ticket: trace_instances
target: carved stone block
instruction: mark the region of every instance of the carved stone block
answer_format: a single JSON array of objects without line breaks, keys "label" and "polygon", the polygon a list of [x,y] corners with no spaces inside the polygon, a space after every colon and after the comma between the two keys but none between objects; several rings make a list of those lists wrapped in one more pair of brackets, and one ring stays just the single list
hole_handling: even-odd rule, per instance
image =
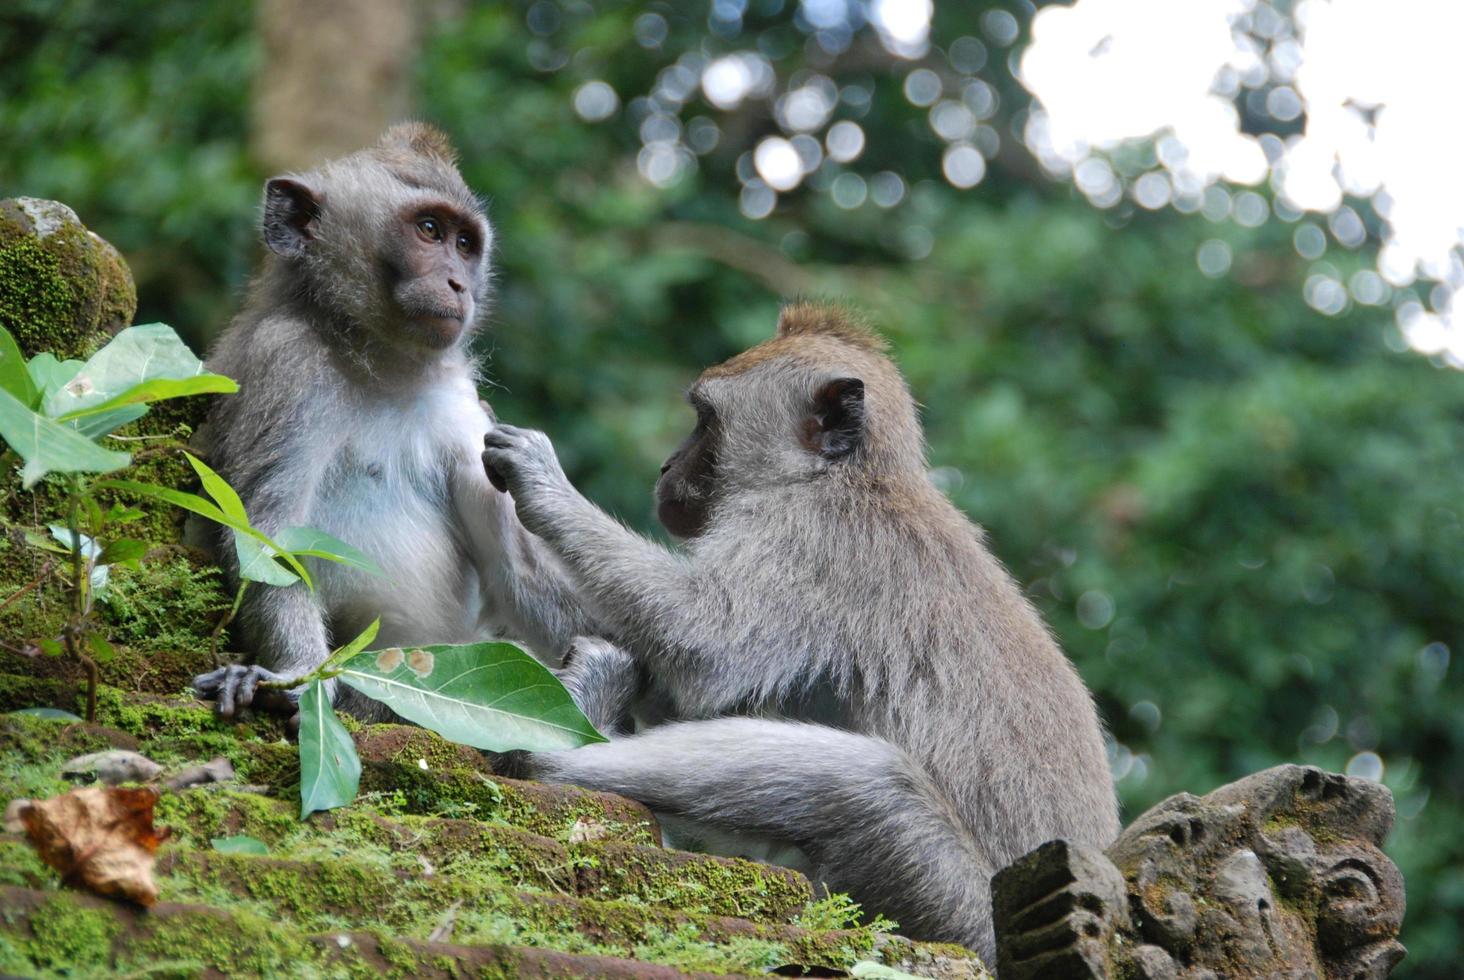
[{"label": "carved stone block", "polygon": [[993,880],[993,909],[998,946],[997,967],[1002,980],[1208,980],[1252,978],[1363,980],[1386,977],[1406,953],[1397,939],[1405,908],[1403,877],[1380,849],[1395,817],[1391,792],[1375,782],[1293,765],[1263,771],[1199,797],[1184,793],[1169,798],[1138,817],[1105,852],[1064,841],[1049,842],[998,873]]}]

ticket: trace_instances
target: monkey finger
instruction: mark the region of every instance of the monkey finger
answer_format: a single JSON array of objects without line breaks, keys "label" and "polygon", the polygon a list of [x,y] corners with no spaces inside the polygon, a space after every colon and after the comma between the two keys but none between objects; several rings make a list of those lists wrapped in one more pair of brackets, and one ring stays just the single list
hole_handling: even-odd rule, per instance
[{"label": "monkey finger", "polygon": [[236,708],[248,708],[253,703],[259,682],[262,679],[257,672],[251,671],[243,675],[240,679],[235,696]]},{"label": "monkey finger", "polygon": [[491,485],[500,493],[508,493],[508,484],[506,478],[493,464],[488,453],[484,452],[482,456],[486,474]]},{"label": "monkey finger", "polygon": [[218,704],[217,709],[220,716],[226,718],[232,718],[235,713],[235,694],[238,682],[237,675],[237,668],[230,668],[219,687],[217,700]]},{"label": "monkey finger", "polygon": [[521,441],[521,431],[512,426],[500,423],[484,435],[484,444],[486,448],[508,449],[519,445]]}]

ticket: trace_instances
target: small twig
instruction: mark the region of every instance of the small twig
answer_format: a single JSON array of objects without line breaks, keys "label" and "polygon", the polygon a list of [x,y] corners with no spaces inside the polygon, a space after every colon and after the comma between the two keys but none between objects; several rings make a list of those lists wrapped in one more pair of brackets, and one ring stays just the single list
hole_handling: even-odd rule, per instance
[{"label": "small twig", "polygon": [[112,433],[107,436],[108,438],[120,441],[157,441],[169,439],[175,438],[171,433],[144,435],[123,435]]},{"label": "small twig", "polygon": [[38,587],[51,571],[53,566],[53,560],[46,559],[40,573],[32,580],[13,593],[3,601],[0,601],[0,611],[2,611],[18,598]]},{"label": "small twig", "polygon": [[242,602],[249,580],[245,579],[241,581],[231,608],[227,612],[216,625],[211,635],[210,646],[210,653],[215,667],[220,666],[218,651],[218,645],[223,632],[230,624],[237,614]]},{"label": "small twig", "polygon": [[14,655],[31,659],[36,658],[40,653],[39,648],[32,645],[22,647],[18,647],[4,641],[0,641],[0,648]]}]

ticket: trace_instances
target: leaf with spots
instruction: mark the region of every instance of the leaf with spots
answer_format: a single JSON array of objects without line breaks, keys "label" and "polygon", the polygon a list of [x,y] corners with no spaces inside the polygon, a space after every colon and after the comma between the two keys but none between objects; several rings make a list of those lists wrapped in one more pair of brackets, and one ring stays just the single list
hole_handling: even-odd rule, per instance
[{"label": "leaf with spots", "polygon": [[605,740],[583,715],[554,674],[516,645],[499,641],[462,645],[433,645],[404,649],[394,648],[357,654],[341,666],[338,679],[384,704],[402,716],[459,743],[492,751],[555,751]]}]

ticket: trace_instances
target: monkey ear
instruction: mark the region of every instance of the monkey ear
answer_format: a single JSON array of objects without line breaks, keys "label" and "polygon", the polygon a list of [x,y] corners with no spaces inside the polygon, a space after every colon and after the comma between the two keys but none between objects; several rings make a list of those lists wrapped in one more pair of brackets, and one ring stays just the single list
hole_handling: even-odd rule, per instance
[{"label": "monkey ear", "polygon": [[860,378],[846,377],[825,382],[815,393],[812,414],[808,426],[810,448],[829,460],[848,456],[863,443],[865,432],[864,382]]},{"label": "monkey ear", "polygon": [[297,178],[277,177],[267,181],[265,188],[266,195],[263,222],[263,235],[265,243],[270,250],[280,255],[289,257],[300,256],[315,237],[318,226],[322,196],[307,184]]}]

